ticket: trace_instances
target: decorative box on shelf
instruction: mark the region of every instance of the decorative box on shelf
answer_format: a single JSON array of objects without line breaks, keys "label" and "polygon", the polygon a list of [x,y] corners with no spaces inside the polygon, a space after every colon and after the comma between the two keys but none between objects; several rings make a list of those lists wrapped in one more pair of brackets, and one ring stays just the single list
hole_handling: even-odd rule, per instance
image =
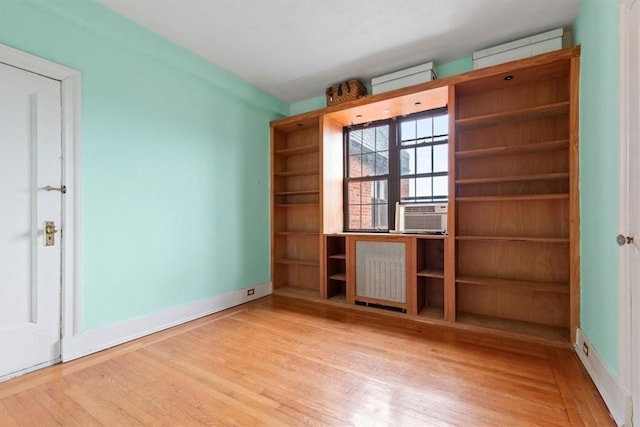
[{"label": "decorative box on shelf", "polygon": [[330,106],[340,104],[361,98],[367,95],[367,90],[363,83],[356,79],[352,79],[345,82],[334,85],[326,89],[326,98],[327,106]]},{"label": "decorative box on shelf", "polygon": [[400,88],[431,81],[437,78],[435,71],[433,62],[430,62],[381,76],[372,79],[372,94],[376,94]]},{"label": "decorative box on shelf", "polygon": [[564,45],[570,45],[570,33],[566,32],[561,28],[514,41],[478,51],[473,53],[473,63],[474,69],[482,68],[528,57],[540,54],[562,49]]}]

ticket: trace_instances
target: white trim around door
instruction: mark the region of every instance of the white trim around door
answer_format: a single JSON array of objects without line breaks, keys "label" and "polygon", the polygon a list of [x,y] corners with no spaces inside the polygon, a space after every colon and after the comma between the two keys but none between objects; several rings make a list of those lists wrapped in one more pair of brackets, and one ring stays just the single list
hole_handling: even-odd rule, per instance
[{"label": "white trim around door", "polygon": [[[630,21],[632,8],[636,13],[640,5],[639,0],[620,0],[619,5],[619,125],[619,232],[626,236],[633,230],[632,217],[633,196],[631,183],[632,167],[638,167],[630,157],[633,152],[631,144],[640,144],[632,139],[638,139],[636,118],[632,117],[632,106],[639,104],[637,79],[638,53],[638,30],[632,31],[635,24]],[[632,246],[626,245],[620,249],[619,260],[619,283],[618,290],[619,312],[618,337],[619,341],[619,383],[627,397],[624,425],[640,425],[640,411],[637,404],[640,387],[637,383],[638,369],[637,363],[633,363],[637,351],[634,347],[634,328],[639,326],[633,324],[634,314],[634,305],[638,304],[634,299],[633,283],[640,281],[639,277],[633,277],[632,267]],[[636,126],[635,134],[631,126]]]},{"label": "white trim around door", "polygon": [[81,332],[81,268],[80,227],[81,141],[81,74],[77,71],[4,45],[0,44],[0,62],[34,73],[61,81],[62,143],[63,166],[62,177],[62,185],[66,186],[66,193],[63,198],[62,215],[62,292],[61,350],[63,362],[68,359],[65,349],[65,342]]}]

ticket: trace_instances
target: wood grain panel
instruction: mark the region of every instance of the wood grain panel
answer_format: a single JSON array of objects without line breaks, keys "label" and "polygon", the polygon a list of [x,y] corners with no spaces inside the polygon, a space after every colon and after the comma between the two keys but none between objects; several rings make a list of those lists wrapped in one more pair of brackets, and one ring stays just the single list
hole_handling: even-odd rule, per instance
[{"label": "wood grain panel", "polygon": [[530,237],[569,238],[569,204],[566,200],[543,200],[523,202],[519,201],[510,201],[483,203],[462,203],[458,206],[457,225],[458,236]]},{"label": "wood grain panel", "polygon": [[567,149],[558,151],[538,153],[532,153],[525,155],[515,155],[497,156],[490,158],[482,158],[462,159],[457,162],[457,180],[480,178],[499,177],[513,177],[559,173],[569,173],[569,158]]},{"label": "wood grain panel", "polygon": [[523,321],[545,325],[569,327],[569,303],[567,294],[550,293],[540,292],[514,287],[490,287],[472,284],[458,283],[457,296],[458,310],[462,312]]},{"label": "wood grain panel", "polygon": [[568,123],[567,115],[561,115],[539,118],[535,120],[523,121],[501,125],[473,128],[457,129],[456,133],[457,147],[457,151],[465,151],[477,149],[484,149],[496,147],[509,147],[560,140],[568,140],[569,136]]},{"label": "wood grain panel", "polygon": [[514,241],[457,241],[457,275],[492,277],[504,279],[549,282],[569,282],[569,264],[568,243],[538,243]]},{"label": "wood grain panel", "polygon": [[[510,80],[491,78],[492,82],[485,81],[483,90],[478,90],[467,95],[464,86],[458,87],[459,101],[456,111],[456,119],[461,119],[516,110],[533,107],[569,101],[568,74],[567,62],[564,67],[559,76],[542,76],[534,74],[535,79],[528,78],[532,70],[519,70],[508,74],[514,78]],[[473,82],[474,87],[481,82]],[[520,73],[527,74],[527,76],[520,75]]]}]

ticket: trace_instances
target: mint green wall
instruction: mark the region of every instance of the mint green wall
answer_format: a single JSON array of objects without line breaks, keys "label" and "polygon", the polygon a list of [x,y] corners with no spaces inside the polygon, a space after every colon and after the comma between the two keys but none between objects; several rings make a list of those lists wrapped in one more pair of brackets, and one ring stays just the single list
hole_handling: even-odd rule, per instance
[{"label": "mint green wall", "polygon": [[452,61],[436,66],[436,73],[439,78],[443,78],[473,70],[473,60],[471,56]]},{"label": "mint green wall", "polygon": [[288,114],[288,105],[238,78],[91,1],[1,1],[0,6],[0,43],[46,58],[82,72],[82,237],[82,326],[86,331],[269,280],[269,120]]},{"label": "mint green wall", "polygon": [[602,0],[581,0],[578,19],[575,24],[576,43],[581,44],[580,139],[581,242],[581,328],[613,373],[618,374],[618,248],[615,242],[618,220],[618,68],[618,2]]},{"label": "mint green wall", "polygon": [[310,99],[297,102],[290,104],[290,115],[294,115],[318,109],[326,108],[326,95],[322,95]]},{"label": "mint green wall", "polygon": [[[472,56],[460,59],[456,60],[440,65],[436,65],[436,74],[438,78],[442,78],[472,70],[473,68]],[[324,95],[290,104],[290,115],[294,115],[326,107],[326,99],[325,95]],[[371,89],[370,82],[366,82],[368,93],[371,93]]]}]

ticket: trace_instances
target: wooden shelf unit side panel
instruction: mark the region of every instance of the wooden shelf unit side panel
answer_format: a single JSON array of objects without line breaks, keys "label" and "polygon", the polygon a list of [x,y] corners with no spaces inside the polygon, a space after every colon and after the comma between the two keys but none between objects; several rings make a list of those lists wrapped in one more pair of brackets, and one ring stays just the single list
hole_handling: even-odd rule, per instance
[{"label": "wooden shelf unit side panel", "polygon": [[322,205],[322,231],[327,234],[343,232],[344,228],[343,221],[343,202],[344,155],[343,128],[342,124],[325,116],[321,121],[322,133],[322,144],[321,148],[322,168],[321,193]]},{"label": "wooden shelf unit side panel", "polygon": [[500,279],[558,283],[569,283],[569,260],[568,243],[533,242],[510,240],[458,240],[457,245],[457,275],[462,276],[475,276]]},{"label": "wooden shelf unit side panel", "polygon": [[352,235],[347,235],[345,240],[346,250],[346,275],[347,283],[351,284],[346,289],[346,302],[349,304],[354,304],[356,296],[356,271],[355,254],[357,237]]},{"label": "wooden shelf unit side panel", "polygon": [[457,232],[456,225],[457,205],[456,201],[457,193],[457,188],[455,181],[458,175],[456,158],[455,154],[459,148],[459,137],[455,120],[457,113],[456,91],[457,87],[451,84],[448,95],[449,121],[448,178],[448,190],[449,198],[447,210],[447,235],[444,240],[445,257],[444,270],[444,320],[451,322],[455,322],[456,318],[456,286],[455,282],[456,270],[456,236]]},{"label": "wooden shelf unit side panel", "polygon": [[528,237],[533,238],[569,238],[569,204],[567,199],[524,201],[481,202],[463,203],[458,212],[458,236]]},{"label": "wooden shelf unit side panel", "polygon": [[570,258],[570,332],[571,343],[575,343],[577,329],[580,325],[580,260],[579,256],[580,246],[580,215],[579,182],[579,88],[580,57],[571,58],[570,89],[569,136],[570,179],[569,218]]},{"label": "wooden shelf unit side panel", "polygon": [[459,85],[457,92],[460,102],[457,108],[456,119],[465,119],[503,113],[508,113],[513,111],[545,106],[569,101],[569,61],[564,60],[529,68],[514,68],[503,73]]}]

